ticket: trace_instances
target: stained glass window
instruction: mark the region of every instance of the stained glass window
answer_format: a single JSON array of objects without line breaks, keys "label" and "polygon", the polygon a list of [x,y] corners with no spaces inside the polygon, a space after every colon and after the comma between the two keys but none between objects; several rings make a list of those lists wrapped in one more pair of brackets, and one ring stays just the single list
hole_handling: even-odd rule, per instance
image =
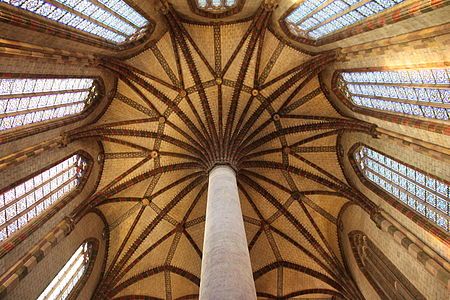
[{"label": "stained glass window", "polygon": [[60,163],[0,194],[0,241],[4,240],[35,218],[48,208],[72,191],[80,184],[81,180],[87,169],[87,164],[84,158],[79,155],[74,155]]},{"label": "stained glass window", "polygon": [[46,18],[88,33],[107,40],[116,44],[120,44],[143,37],[149,21],[122,0],[0,0],[0,1],[25,10]]},{"label": "stained glass window", "polygon": [[86,272],[90,263],[93,258],[92,244],[88,242],[84,242],[77,250],[68,261],[51,282],[38,298],[38,300],[47,300],[54,299],[63,300],[69,298],[70,295],[74,288]]},{"label": "stained glass window", "polygon": [[365,177],[377,186],[384,190],[397,200],[431,221],[441,228],[448,232],[449,231],[450,209],[449,185],[446,183],[415,169],[411,168],[368,147],[362,145],[354,154],[360,170]]},{"label": "stained glass window", "polygon": [[293,34],[314,40],[317,40],[323,37],[331,34],[345,27],[350,26],[371,16],[384,11],[405,1],[403,0],[306,0],[289,14],[285,20],[289,29]]},{"label": "stained glass window", "polygon": [[450,114],[450,69],[415,69],[413,70],[379,71],[373,72],[345,72],[341,73],[338,79],[338,87],[344,95],[356,105],[361,107],[432,119],[445,120],[449,120]]},{"label": "stained glass window", "polygon": [[93,79],[85,78],[66,78],[62,79],[32,78],[16,78],[12,79],[4,78],[0,78],[0,132],[6,130],[30,124],[59,118],[80,113],[98,96],[98,89],[97,85]]},{"label": "stained glass window", "polygon": [[198,0],[198,4],[199,8],[209,10],[224,10],[228,9],[232,7],[236,4],[236,0]]}]

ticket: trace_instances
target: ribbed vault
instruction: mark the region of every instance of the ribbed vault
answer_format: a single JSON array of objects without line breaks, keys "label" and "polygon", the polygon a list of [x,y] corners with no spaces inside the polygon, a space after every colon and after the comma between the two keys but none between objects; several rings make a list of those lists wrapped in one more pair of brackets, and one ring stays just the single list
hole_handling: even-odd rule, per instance
[{"label": "ribbed vault", "polygon": [[109,246],[104,279],[98,286],[96,297],[122,299],[189,299],[198,298],[208,177],[208,172],[215,164],[230,164],[237,172],[241,203],[257,291],[260,298],[323,297],[337,296],[349,299],[362,299],[342,260],[337,237],[337,222],[340,209],[351,199],[371,213],[372,206],[362,195],[347,184],[339,163],[339,134],[345,131],[360,131],[370,134],[373,127],[369,124],[342,117],[329,103],[320,86],[318,73],[337,56],[333,52],[313,56],[293,48],[276,37],[267,27],[271,13],[270,8],[261,8],[250,21],[213,25],[197,24],[181,20],[173,9],[168,8],[164,15],[170,30],[145,51],[125,61],[112,60],[104,61],[102,66],[116,73],[119,78],[116,96],[105,113],[96,124],[73,133],[69,139],[99,139],[104,146],[103,175],[92,201],[109,222]]}]

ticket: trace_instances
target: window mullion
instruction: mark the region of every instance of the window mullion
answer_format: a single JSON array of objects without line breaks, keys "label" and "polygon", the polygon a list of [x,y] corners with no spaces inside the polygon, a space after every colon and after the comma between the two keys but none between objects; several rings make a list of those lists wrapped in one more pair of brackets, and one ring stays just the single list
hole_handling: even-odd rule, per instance
[{"label": "window mullion", "polygon": [[352,96],[358,96],[356,97],[375,99],[383,100],[401,103],[406,103],[423,106],[436,107],[445,108],[449,108],[449,106],[450,105],[437,102],[433,102],[416,100],[393,98],[385,97],[373,95],[357,94],[353,94],[351,93]]},{"label": "window mullion", "polygon": [[8,113],[0,114],[0,118],[12,117],[16,116],[30,113],[35,112],[43,111],[65,107],[71,106],[79,104],[84,104],[86,100],[81,100],[81,101],[66,103],[50,106],[43,107],[39,108],[30,109],[17,111]]},{"label": "window mullion", "polygon": [[[412,182],[416,185],[433,194],[438,195],[436,191],[431,190],[430,188],[425,185],[423,185],[416,181],[417,180],[412,181],[408,176],[401,173],[391,168],[384,164],[378,162],[368,157],[365,157],[366,160],[372,160],[372,162],[382,165],[384,168],[388,169],[393,173],[397,174],[400,177],[407,179],[407,180]],[[371,170],[374,172],[376,171]],[[396,183],[393,184],[397,185]],[[367,167],[367,168],[371,169],[368,167]]]},{"label": "window mullion", "polygon": [[0,95],[0,100],[3,99],[11,99],[11,100],[28,97],[42,96],[46,96],[72,93],[85,92],[89,92],[92,90],[89,88],[87,89],[77,89],[67,90],[53,91],[37,92],[20,94],[16,94]]},{"label": "window mullion", "polygon": [[[2,225],[0,225],[0,231],[10,225],[29,212],[37,206],[46,200],[69,184],[77,178],[73,177],[61,185],[56,189],[52,191],[47,195],[43,197],[39,200],[35,202],[30,206],[25,209],[20,213],[16,215],[11,219],[7,221]],[[18,202],[16,201],[13,203],[15,204]]]},{"label": "window mullion", "polygon": [[[83,261],[76,270],[71,277],[67,282],[64,287],[60,290],[57,299],[62,299],[62,296],[72,283],[75,277],[76,278],[78,276],[78,272],[83,269],[85,268],[85,262]],[[66,275],[70,270],[69,268],[65,274]],[[75,263],[72,265],[73,266]]]},{"label": "window mullion", "polygon": [[[447,217],[445,213],[438,209],[433,206],[424,200],[421,199],[414,194],[410,192],[406,189],[401,186],[396,184],[391,181],[388,182],[398,189],[406,194],[417,202],[421,203],[422,204],[428,209],[432,210],[433,212],[437,213],[442,216]],[[390,180],[380,174],[375,172],[376,171],[371,170],[374,174],[378,176],[383,178],[383,180],[387,181]],[[404,205],[409,206],[407,203],[402,202]],[[413,208],[414,210],[418,212],[418,211]]]},{"label": "window mullion", "polygon": [[[124,37],[127,38],[126,34],[111,27],[92,18],[77,11],[54,0],[44,0],[51,4],[61,9],[68,11],[68,12],[77,16],[85,20],[88,20],[93,23],[99,26],[109,30],[115,33],[116,34]],[[57,21],[55,21],[63,25],[65,25],[71,28],[71,29],[75,29],[78,30],[78,29],[66,24],[61,23]],[[85,31],[82,31],[82,32],[99,37],[99,36],[90,33]],[[106,38],[102,37],[100,38],[104,39]]]},{"label": "window mullion", "polygon": [[67,172],[72,168],[76,167],[76,165],[71,165],[66,168],[62,170],[58,173],[56,174],[52,177],[44,181],[40,184],[28,192],[17,198],[15,200],[8,204],[3,207],[2,209],[4,209],[8,208],[17,202],[30,195],[37,190],[45,185],[50,182],[57,177],[58,177]]},{"label": "window mullion", "polygon": [[[82,255],[84,255],[82,251],[75,260],[71,263],[63,274],[59,274],[57,275],[61,275],[60,278],[61,279],[65,277],[79,261],[80,260]],[[43,299],[49,299],[56,290],[58,288],[59,288],[58,284],[55,284],[47,294],[47,296]],[[77,273],[76,271],[67,282],[65,286],[60,291],[58,294],[58,298],[55,299],[60,299],[61,295],[63,294],[63,290],[70,284],[71,280]],[[77,270],[79,270],[79,268],[84,266],[84,262],[82,262]]]},{"label": "window mullion", "polygon": [[[333,0],[327,0],[322,4],[308,14],[306,16],[292,24],[299,25],[309,18],[313,16],[313,15],[321,10],[333,2],[335,1]],[[310,32],[308,31],[310,30],[306,31],[304,32]],[[298,29],[302,30],[301,28]]]},{"label": "window mullion", "polygon": [[[107,11],[124,22],[133,27],[137,30],[141,29],[140,28],[127,19],[122,16],[116,12],[97,0],[89,0],[90,2],[103,9]],[[122,33],[121,33],[122,35],[124,34]]]},{"label": "window mullion", "polygon": [[[348,7],[348,8],[343,11],[331,17],[326,19],[325,22],[320,23],[311,28],[306,31],[307,33],[311,32],[320,27],[327,24],[344,15],[364,5],[373,0],[365,0]],[[360,20],[350,25],[351,26],[357,23],[362,20]],[[329,34],[333,34],[337,32],[338,31],[335,31],[331,33]],[[369,15],[368,19],[370,17]],[[345,25],[344,29],[346,27]]]},{"label": "window mullion", "polygon": [[402,87],[421,88],[442,89],[444,90],[450,88],[450,85],[446,84],[430,84],[402,83],[388,83],[360,82],[349,82],[345,84],[349,84],[363,86],[373,85],[386,86]]}]

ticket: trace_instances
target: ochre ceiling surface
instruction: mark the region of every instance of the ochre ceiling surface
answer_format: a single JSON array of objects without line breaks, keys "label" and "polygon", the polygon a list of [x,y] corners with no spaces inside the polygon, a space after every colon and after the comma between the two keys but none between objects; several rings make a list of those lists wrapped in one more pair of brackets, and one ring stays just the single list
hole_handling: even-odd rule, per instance
[{"label": "ochre ceiling surface", "polygon": [[312,56],[290,47],[276,37],[267,26],[272,11],[260,8],[251,21],[211,25],[182,22],[174,10],[168,9],[164,15],[169,29],[160,40],[138,55],[125,61],[105,61],[103,66],[119,75],[117,94],[104,115],[97,123],[74,134],[71,139],[99,138],[105,150],[103,174],[94,201],[109,223],[109,246],[104,280],[100,284],[96,296],[111,299],[193,299],[198,298],[209,169],[218,164],[228,164],[236,170],[244,221],[258,296],[262,298],[286,298],[297,297],[320,298],[334,296],[356,299],[362,298],[345,267],[340,254],[337,233],[337,220],[340,209],[351,199],[361,199],[361,195],[347,184],[338,160],[340,133],[351,130],[370,133],[371,125],[342,117],[327,100],[320,86],[318,75],[325,65],[335,59],[334,52]]}]

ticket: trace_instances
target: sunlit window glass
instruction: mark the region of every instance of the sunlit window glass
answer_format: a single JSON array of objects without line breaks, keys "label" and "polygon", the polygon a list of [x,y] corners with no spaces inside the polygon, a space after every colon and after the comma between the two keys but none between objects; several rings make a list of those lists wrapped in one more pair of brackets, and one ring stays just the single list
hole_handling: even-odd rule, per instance
[{"label": "sunlit window glass", "polygon": [[93,79],[87,78],[63,78],[59,79],[51,78],[0,78],[0,132],[6,130],[26,125],[60,118],[81,113],[88,106],[89,106],[98,95],[98,88]]},{"label": "sunlit window glass", "polygon": [[403,0],[375,0],[371,1],[363,0],[307,0],[302,3],[287,16],[285,20],[288,27],[293,34],[316,40],[333,33],[339,30],[352,25],[371,16],[384,11],[405,1]]},{"label": "sunlit window glass", "polygon": [[4,240],[38,216],[43,212],[75,189],[80,183],[87,168],[87,164],[84,158],[79,155],[74,155],[69,158],[33,177],[0,194],[0,241]]},{"label": "sunlit window glass", "polygon": [[146,29],[149,21],[122,0],[98,0],[94,1],[86,0],[0,0],[0,1],[8,4],[28,11],[46,18],[88,33],[107,40],[116,44],[121,44],[141,37]]},{"label": "sunlit window glass", "polygon": [[57,300],[63,300],[68,298],[76,285],[85,274],[92,258],[92,245],[88,242],[81,245],[55,277],[52,281],[38,298],[38,300]]},{"label": "sunlit window glass", "polygon": [[366,146],[361,146],[354,154],[355,159],[361,172],[366,178],[377,186],[384,190],[397,200],[431,221],[444,230],[449,232],[449,200],[449,188],[448,184],[422,172],[409,167],[402,163],[386,156]]},{"label": "sunlit window glass", "polygon": [[198,4],[199,8],[209,10],[224,10],[234,6],[236,4],[236,0],[198,0]]},{"label": "sunlit window glass", "polygon": [[361,107],[401,114],[440,120],[449,120],[450,114],[450,69],[413,69],[409,70],[378,71],[370,72],[344,72],[340,74],[337,84],[344,96],[356,105]]}]

